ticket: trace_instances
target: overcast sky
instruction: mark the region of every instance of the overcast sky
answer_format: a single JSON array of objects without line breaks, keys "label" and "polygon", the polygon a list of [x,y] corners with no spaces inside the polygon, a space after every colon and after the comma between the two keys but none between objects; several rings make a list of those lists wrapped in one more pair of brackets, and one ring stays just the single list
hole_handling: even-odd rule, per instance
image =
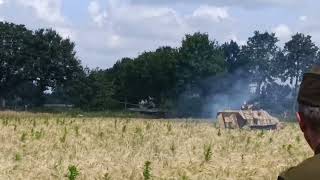
[{"label": "overcast sky", "polygon": [[319,11],[320,1],[314,0],[0,0],[0,20],[26,25],[29,29],[46,28],[52,28],[57,30],[62,36],[71,38],[76,44],[77,54],[83,64],[93,68],[97,67],[104,68],[110,67],[119,59],[123,57],[135,57],[144,51],[153,50],[160,46],[170,45],[174,47],[178,46],[186,33],[192,33],[197,31],[209,33],[210,37],[221,42],[235,40],[241,44],[245,43],[248,37],[252,35],[254,30],[275,32],[282,42],[288,40],[293,33],[302,32],[311,35],[316,43],[320,45],[320,15]]}]

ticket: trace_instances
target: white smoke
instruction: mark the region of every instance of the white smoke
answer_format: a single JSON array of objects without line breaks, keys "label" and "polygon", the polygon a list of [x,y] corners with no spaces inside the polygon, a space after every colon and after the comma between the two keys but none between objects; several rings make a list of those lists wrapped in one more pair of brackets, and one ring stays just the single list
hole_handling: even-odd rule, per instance
[{"label": "white smoke", "polygon": [[250,103],[254,100],[255,96],[253,89],[255,89],[250,86],[250,82],[248,78],[241,77],[238,72],[233,75],[228,75],[224,77],[215,78],[210,82],[218,89],[218,92],[212,92],[213,95],[207,99],[207,103],[205,107],[204,106],[204,111],[205,115],[209,116],[214,119],[219,111],[230,110],[239,110],[244,103],[245,102]]}]

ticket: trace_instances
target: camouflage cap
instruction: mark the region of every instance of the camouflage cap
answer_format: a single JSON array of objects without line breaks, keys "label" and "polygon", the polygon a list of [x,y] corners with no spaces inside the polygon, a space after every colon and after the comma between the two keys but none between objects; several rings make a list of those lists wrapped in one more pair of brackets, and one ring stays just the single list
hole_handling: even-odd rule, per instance
[{"label": "camouflage cap", "polygon": [[301,104],[307,105],[315,107],[320,107],[320,65],[314,65],[309,73],[305,73],[303,77],[302,83],[301,83],[299,92],[298,97],[298,102]]}]

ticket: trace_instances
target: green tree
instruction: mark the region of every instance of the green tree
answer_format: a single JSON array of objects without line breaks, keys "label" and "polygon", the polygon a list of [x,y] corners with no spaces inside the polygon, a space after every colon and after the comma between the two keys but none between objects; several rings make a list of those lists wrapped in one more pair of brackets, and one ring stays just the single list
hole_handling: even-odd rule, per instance
[{"label": "green tree", "polygon": [[[297,96],[299,83],[302,81],[303,74],[309,70],[313,64],[317,62],[318,60],[317,54],[319,49],[311,40],[311,36],[302,34],[303,33],[298,33],[293,35],[291,40],[285,43],[284,50],[284,62],[282,66],[283,80],[288,80],[289,78],[289,82],[293,88],[292,96],[294,100]],[[297,101],[293,100],[293,106],[292,110],[295,111],[296,102]]]},{"label": "green tree", "polygon": [[82,70],[80,60],[76,59],[76,54],[74,48],[75,44],[68,39],[64,39],[55,31],[51,29],[42,29],[35,31],[33,42],[30,52],[33,59],[33,72],[31,75],[33,81],[36,85],[38,89],[38,98],[39,100],[37,104],[40,105],[44,102],[44,92],[50,88],[54,90],[57,87],[63,87],[63,85],[69,81],[76,79],[79,74]]},{"label": "green tree", "polygon": [[150,52],[145,52],[140,55],[134,59],[124,58],[116,63],[111,70],[107,70],[114,76],[115,80],[115,85],[116,89],[115,99],[118,99],[122,101],[126,101],[137,104],[141,100],[150,97],[154,98],[156,104],[159,105],[163,99],[171,95],[171,91],[175,86],[176,83],[175,76],[177,53],[177,50],[169,47],[159,47],[156,51]]},{"label": "green tree", "polygon": [[[44,101],[44,94],[46,90],[54,91],[63,88],[67,82],[77,79],[82,70],[80,62],[76,57],[74,49],[75,44],[68,39],[64,39],[52,29],[41,29],[34,32],[26,29],[24,25],[18,25],[11,23],[0,22],[0,95],[0,99],[5,99],[13,101],[18,100],[26,104],[34,103],[41,105]],[[28,89],[27,91],[23,91],[22,89]]]},{"label": "green tree", "polygon": [[75,105],[83,109],[88,110],[110,110],[115,108],[115,102],[112,97],[114,94],[114,81],[107,71],[103,70],[97,69],[92,70],[86,69],[86,74],[69,86],[67,87],[73,88],[69,90],[75,104]]},{"label": "green tree", "polygon": [[176,105],[176,113],[180,116],[200,116],[207,97],[211,95],[211,85],[215,83],[213,82],[208,83],[208,79],[209,79],[221,73],[227,72],[226,62],[224,56],[222,48],[218,44],[217,42],[210,40],[208,34],[203,34],[198,32],[191,35],[187,34],[183,40],[182,45],[179,49],[179,55],[177,63],[176,74],[177,81],[176,90],[176,96],[174,101]]},{"label": "green tree", "polygon": [[93,72],[92,70],[88,78],[89,82],[89,87],[90,85],[91,91],[89,92],[93,93],[89,96],[90,100],[89,103],[94,109],[101,110],[105,110],[112,109],[113,104],[112,106],[113,101],[112,97],[114,93],[113,86],[113,81],[105,71],[101,70],[94,70]]},{"label": "green tree", "polygon": [[210,41],[208,34],[202,34],[198,32],[191,35],[187,34],[183,40],[182,45],[179,49],[179,58],[177,64],[177,71],[176,69],[178,84],[178,88],[183,91],[197,87],[201,81],[211,76],[214,76],[221,72],[225,72],[226,66],[224,59],[223,52],[215,41]]},{"label": "green tree", "polygon": [[224,43],[221,47],[223,51],[225,59],[227,66],[227,68],[229,73],[233,73],[233,72],[241,67],[241,60],[240,56],[241,50],[239,46],[235,41],[232,40],[229,42]]},{"label": "green tree", "polygon": [[10,99],[14,98],[14,90],[16,86],[25,81],[29,79],[30,70],[29,63],[29,56],[28,49],[30,42],[32,38],[32,31],[26,29],[24,25],[17,25],[12,23],[0,22],[0,83],[0,98],[2,101],[1,105],[4,105],[5,99]]},{"label": "green tree", "polygon": [[279,40],[276,38],[274,33],[267,33],[269,32],[260,33],[259,31],[255,31],[254,36],[249,38],[247,42],[247,45],[243,46],[242,52],[241,53],[243,58],[247,59],[248,63],[247,62],[247,67],[252,78],[252,82],[256,83],[256,93],[258,96],[262,94],[261,93],[265,84],[274,80],[274,76],[273,72],[275,67],[273,65],[277,62],[280,49],[276,44]]},{"label": "green tree", "polygon": [[318,48],[311,39],[311,36],[302,34],[303,33],[298,33],[293,36],[291,40],[286,43],[285,44],[284,48],[285,60],[283,66],[283,74],[285,78],[290,80],[290,83],[294,88],[295,95],[297,92],[298,86],[302,79],[304,73],[311,68],[312,65],[317,62],[317,56]]},{"label": "green tree", "polygon": [[153,97],[158,105],[163,97],[164,98],[169,95],[171,90],[175,87],[176,82],[175,75],[177,55],[177,51],[169,47],[162,47],[153,52],[147,52],[142,54],[137,58],[135,60],[136,66],[140,67],[140,78],[141,76],[140,83],[140,92],[142,92],[141,96],[144,100],[148,97]]},{"label": "green tree", "polygon": [[136,66],[135,65],[134,60],[130,58],[122,58],[121,60],[117,61],[111,69],[107,70],[112,76],[114,80],[115,90],[114,98],[120,101],[125,102],[131,102],[133,103],[138,101],[139,99],[138,95],[136,94],[138,87],[139,89],[139,83],[136,81],[139,80],[138,73],[139,72]]}]

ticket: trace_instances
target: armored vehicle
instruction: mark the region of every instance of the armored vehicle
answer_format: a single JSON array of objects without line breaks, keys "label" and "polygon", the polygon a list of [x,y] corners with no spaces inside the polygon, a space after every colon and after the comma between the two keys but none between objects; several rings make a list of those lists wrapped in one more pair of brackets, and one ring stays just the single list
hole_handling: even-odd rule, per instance
[{"label": "armored vehicle", "polygon": [[239,128],[260,129],[274,130],[275,129],[281,129],[283,126],[276,117],[271,116],[269,113],[263,110],[256,110],[246,109],[244,110],[228,110],[220,112],[217,113],[217,117],[219,124],[220,128],[239,129]]},{"label": "armored vehicle", "polygon": [[140,101],[138,105],[134,105],[138,107],[134,108],[128,108],[129,111],[138,113],[146,115],[149,115],[154,117],[163,118],[165,117],[166,113],[165,111],[159,108],[156,108],[156,106],[154,102],[153,103],[154,99],[150,97],[148,99]]}]

